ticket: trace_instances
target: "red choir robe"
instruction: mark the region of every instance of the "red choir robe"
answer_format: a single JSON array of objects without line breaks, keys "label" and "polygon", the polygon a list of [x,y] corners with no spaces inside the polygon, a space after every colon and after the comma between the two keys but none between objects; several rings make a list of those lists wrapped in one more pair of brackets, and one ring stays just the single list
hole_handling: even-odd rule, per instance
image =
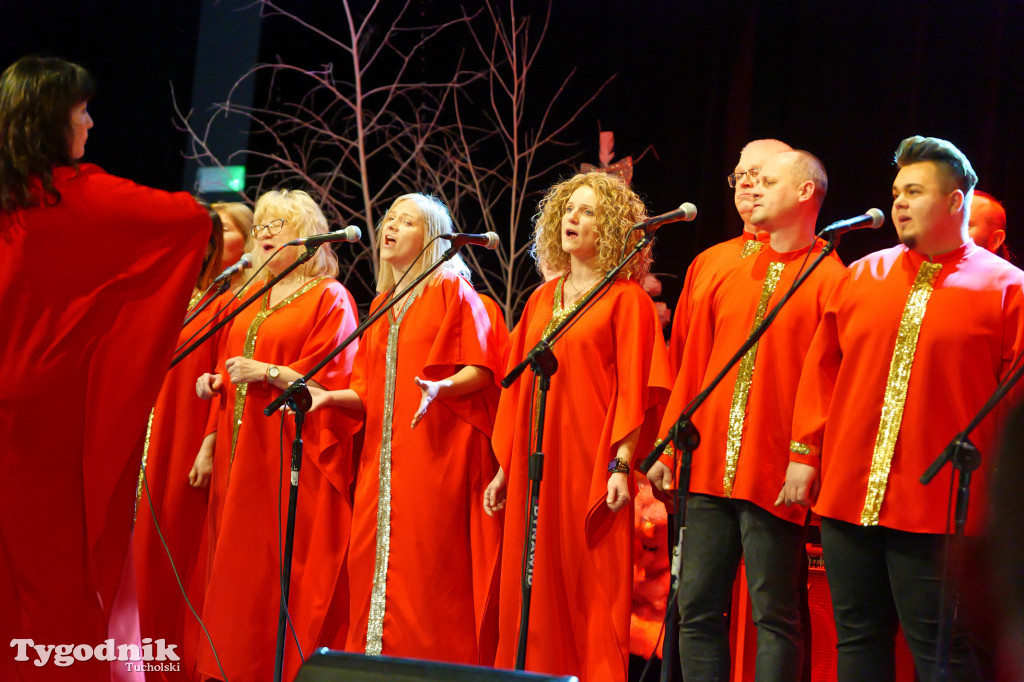
[{"label": "red choir robe", "polygon": [[[614,514],[606,505],[609,462],[617,455],[614,445],[642,426],[635,452],[639,457],[653,445],[661,408],[670,388],[671,374],[655,304],[643,289],[633,282],[618,279],[552,346],[558,365],[547,400],[543,448],[545,457],[537,533],[526,664],[527,670],[556,674],[574,674],[585,680],[626,680],[629,659],[632,574],[633,504]],[[529,370],[501,396],[493,443],[500,463],[507,476],[506,510],[501,573],[497,667],[513,668],[516,656],[521,602],[520,582],[528,500],[528,459],[531,449],[535,381]],[[517,365],[541,338],[557,307],[560,313],[563,277],[543,284],[532,294],[509,342],[509,369]]]},{"label": "red choir robe", "polygon": [[[803,524],[807,514],[804,506],[774,506],[785,479],[796,391],[804,358],[827,299],[846,271],[834,251],[820,264],[787,303],[757,344],[752,365],[736,364],[695,413],[692,420],[702,439],[692,458],[690,492],[750,501],[786,521]],[[678,375],[662,422],[661,435],[665,435],[694,396],[707,386],[745,342],[756,325],[786,293],[802,269],[819,255],[823,241],[812,246],[782,254],[765,245],[759,252],[704,285],[707,309],[690,325]],[[768,298],[765,283],[773,268],[783,268]],[[745,399],[747,405],[735,415],[733,406]],[[730,427],[735,444],[730,449]],[[726,479],[727,463],[731,474]]]},{"label": "red choir robe", "polygon": [[[493,661],[496,573],[501,530],[500,519],[486,516],[482,508],[483,491],[498,469],[489,441],[502,367],[499,344],[481,300],[466,280],[447,272],[434,277],[422,293],[398,305],[364,332],[353,372],[352,388],[359,394],[365,409],[365,435],[357,475],[348,565],[351,607],[347,649],[354,652],[488,665]],[[470,365],[488,369],[496,376],[493,387],[456,398],[436,398],[415,430],[409,427],[422,397],[413,377],[441,380]]]},{"label": "red choir robe", "polygon": [[[508,342],[509,332],[502,308],[498,305],[495,300],[484,294],[479,294],[480,299],[484,306],[489,318],[491,327],[494,332],[494,338],[498,345],[498,354],[501,360],[500,367],[504,368],[507,362]],[[498,377],[499,380],[503,377]]]},{"label": "red choir robe", "polygon": [[679,370],[688,328],[706,311],[708,303],[706,292],[710,283],[749,256],[758,253],[767,243],[768,235],[762,232],[760,237],[745,230],[741,235],[710,247],[696,256],[687,269],[682,290],[676,306],[672,323],[669,347],[669,358],[674,372]]},{"label": "red choir robe", "polygon": [[[192,608],[201,614],[206,581],[208,536],[207,511],[208,487],[194,489],[187,478],[207,432],[211,403],[196,395],[196,378],[204,373],[215,371],[220,343],[226,336],[222,330],[168,371],[150,417],[143,453],[146,481],[140,479],[135,523],[133,531],[133,550],[141,636],[179,644],[182,661],[179,671],[151,671],[146,674],[152,680],[192,680],[201,630],[197,621],[188,608],[178,583],[179,578]],[[213,325],[206,325],[234,295],[228,293],[217,298],[181,331],[178,345],[186,344],[198,332],[199,337]],[[190,306],[200,297],[197,292]]]},{"label": "red choir robe", "polygon": [[[62,197],[57,205],[0,213],[0,290],[5,310],[0,322],[0,371],[8,387],[0,396],[0,615],[0,641],[31,637],[37,645],[100,644],[107,638],[112,604],[125,568],[141,449],[148,415],[166,371],[210,232],[209,214],[187,194],[158,191],[109,175],[92,164],[54,168],[54,185]],[[110,679],[111,664],[79,662],[69,669],[13,661],[13,654],[0,657],[0,679]]]},{"label": "red choir robe", "polygon": [[[889,472],[882,489],[877,525],[908,532],[945,533],[952,467],[948,463],[927,487],[917,480],[989,398],[1024,348],[1024,272],[969,241],[958,249],[930,259],[941,266],[925,308],[916,345],[901,344],[901,353],[911,353],[912,363]],[[821,490],[813,510],[822,516],[861,525],[891,362],[897,347],[897,334],[911,288],[926,258],[901,245],[871,254],[853,264],[829,301],[806,358],[800,382],[794,419],[792,460],[821,467]],[[966,532],[977,534],[985,520],[987,480],[991,472],[1000,424],[1011,401],[1006,399],[970,436],[982,455],[982,466],[974,474]]]},{"label": "red choir robe", "polygon": [[[218,425],[211,493],[219,490],[218,519],[212,525],[210,571],[202,614],[224,671],[230,680],[269,680],[274,667],[280,597],[281,567],[287,519],[291,450],[294,433],[294,416],[281,416],[266,417],[262,411],[281,391],[260,382],[234,386],[225,372],[221,414]],[[317,411],[307,415],[302,429],[303,451],[296,511],[289,602],[290,617],[304,658],[320,645],[327,607],[343,587],[341,575],[351,516],[349,452],[333,446],[330,461],[321,455],[321,434],[329,423],[331,411]],[[260,324],[268,295],[244,310],[231,324],[222,360],[242,356],[307,373],[357,327],[355,304],[347,290],[332,278],[316,278],[273,307]],[[330,390],[347,388],[356,349],[353,344],[311,378]],[[205,676],[222,678],[205,636],[200,642],[198,670]],[[301,663],[290,628],[286,637],[284,679],[293,679]]]}]

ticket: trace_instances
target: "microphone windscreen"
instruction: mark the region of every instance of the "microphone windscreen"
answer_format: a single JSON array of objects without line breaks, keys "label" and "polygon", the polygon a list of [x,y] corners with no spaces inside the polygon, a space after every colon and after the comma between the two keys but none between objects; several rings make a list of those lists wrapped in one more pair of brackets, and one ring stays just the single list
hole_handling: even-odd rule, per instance
[{"label": "microphone windscreen", "polygon": [[878,229],[884,222],[885,217],[883,212],[877,208],[871,208],[865,213],[872,217],[871,229]]}]

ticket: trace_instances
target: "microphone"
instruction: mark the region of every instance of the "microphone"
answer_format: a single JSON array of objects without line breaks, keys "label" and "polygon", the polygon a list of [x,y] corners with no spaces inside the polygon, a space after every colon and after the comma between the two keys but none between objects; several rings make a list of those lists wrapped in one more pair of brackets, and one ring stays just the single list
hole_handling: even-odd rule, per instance
[{"label": "microphone", "polygon": [[499,245],[499,235],[494,232],[488,232],[481,234],[457,233],[440,235],[441,239],[446,239],[450,241],[453,247],[459,247],[466,245],[482,246],[490,250],[494,250]]},{"label": "microphone", "polygon": [[230,278],[242,270],[250,268],[252,264],[252,258],[250,254],[243,254],[237,262],[224,270],[215,278],[211,284],[219,283]]},{"label": "microphone", "polygon": [[880,209],[872,208],[865,213],[856,217],[834,222],[822,230],[818,236],[828,239],[839,237],[849,231],[864,228],[876,229],[882,225],[884,221],[884,214]]},{"label": "microphone", "polygon": [[297,245],[298,246],[316,247],[323,243],[344,242],[355,242],[361,240],[361,230],[355,226],[348,226],[348,227],[332,232],[294,239],[285,244],[285,246]]},{"label": "microphone", "polygon": [[695,219],[697,215],[697,208],[693,203],[685,202],[679,206],[676,210],[649,218],[636,224],[632,229],[643,229],[647,232],[654,232],[660,227],[665,224],[683,221],[691,221]]}]

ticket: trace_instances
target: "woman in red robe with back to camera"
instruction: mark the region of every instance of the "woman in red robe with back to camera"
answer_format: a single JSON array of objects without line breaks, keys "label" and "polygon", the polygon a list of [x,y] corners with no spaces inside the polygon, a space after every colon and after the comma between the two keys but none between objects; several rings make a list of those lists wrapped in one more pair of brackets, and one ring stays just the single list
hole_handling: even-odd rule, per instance
[{"label": "woman in red robe with back to camera", "polygon": [[[545,458],[541,490],[525,669],[552,674],[573,674],[585,682],[626,679],[628,670],[632,578],[632,466],[635,454],[647,453],[656,435],[660,407],[669,394],[672,378],[655,303],[639,285],[650,265],[649,249],[645,249],[624,268],[612,285],[587,308],[551,347],[558,364],[548,395],[543,443]],[[556,184],[541,201],[535,230],[534,257],[562,275],[540,286],[531,296],[509,342],[509,370],[520,363],[529,351],[595,287],[642,235],[629,228],[645,217],[644,205],[622,180],[601,172],[590,172]],[[534,448],[536,392],[532,372],[527,372],[501,396],[493,442],[501,468],[487,489],[482,503],[489,514],[507,506],[500,583],[498,667],[514,667],[520,626],[521,580],[528,499],[528,457]]]},{"label": "woman in red robe with back to camera", "polygon": [[[211,403],[196,396],[195,381],[197,375],[215,370],[223,329],[168,371],[150,417],[143,452],[144,479],[140,477],[133,545],[141,636],[176,644],[183,661],[178,671],[148,671],[149,680],[192,679],[201,628],[185,603],[185,595],[198,614],[202,609],[207,567],[207,485],[210,471],[197,471],[194,463],[203,445],[212,449],[214,437],[205,438]],[[190,311],[203,303],[200,298],[224,265],[237,263],[251,241],[252,210],[243,203],[218,203],[211,206],[220,217],[223,229],[215,233],[189,306]],[[242,273],[235,273],[226,292],[209,305],[180,331],[179,346],[186,345],[206,331],[210,321],[228,302],[242,284]],[[183,596],[177,580],[186,588]]]},{"label": "woman in red robe with back to camera", "polygon": [[[217,374],[203,374],[196,383],[200,398],[222,393],[210,485],[210,547],[209,576],[202,615],[213,641],[219,663],[204,636],[200,641],[198,672],[204,678],[261,681],[272,678],[275,661],[291,447],[294,436],[294,418],[283,414],[266,417],[262,410],[290,384],[310,370],[356,328],[356,309],[350,293],[332,277],[338,273],[337,257],[329,246],[321,246],[314,257],[282,280],[232,321]],[[338,643],[324,634],[328,605],[344,587],[342,568],[351,514],[351,455],[335,442],[327,459],[320,439],[332,415],[310,414],[303,425],[303,458],[299,480],[289,599],[290,626],[286,638],[284,679],[293,679],[301,663],[296,639],[305,658],[318,646]],[[265,193],[256,204],[253,228],[255,268],[265,263],[269,275],[279,274],[299,256],[301,247],[286,244],[293,239],[328,232],[327,220],[312,198],[301,190],[282,190]],[[329,388],[347,387],[356,349],[353,345],[314,375],[308,384]],[[262,282],[254,283],[245,291],[254,292]],[[197,471],[211,466],[197,461]]]},{"label": "woman in red robe with back to camera", "polygon": [[210,232],[208,212],[187,194],[157,191],[108,174],[94,164],[80,163],[93,122],[87,106],[95,88],[92,78],[82,67],[57,58],[24,57],[0,74],[0,375],[5,383],[0,395],[0,639],[7,654],[0,656],[0,680],[45,679],[108,680],[124,663],[74,659],[72,669],[42,664],[31,647],[20,657],[16,640],[23,646],[101,645],[110,637],[118,644],[131,644],[116,626],[136,619],[133,590],[118,591],[126,574],[138,464],[148,414],[167,368]]},{"label": "woman in red robe with back to camera", "polygon": [[[358,469],[348,566],[351,602],[347,651],[490,666],[495,646],[495,583],[501,527],[500,520],[485,517],[478,501],[497,468],[489,443],[498,394],[496,377],[502,366],[501,336],[492,328],[487,309],[469,283],[469,269],[457,254],[363,333],[353,372],[352,389],[316,397],[319,404],[337,405],[350,414],[365,415],[365,435]],[[379,226],[380,264],[377,290],[388,293],[399,279],[399,289],[440,258],[449,242],[434,238],[453,231],[448,209],[437,199],[417,193],[397,198]],[[374,300],[373,310],[385,303],[386,293]]]}]

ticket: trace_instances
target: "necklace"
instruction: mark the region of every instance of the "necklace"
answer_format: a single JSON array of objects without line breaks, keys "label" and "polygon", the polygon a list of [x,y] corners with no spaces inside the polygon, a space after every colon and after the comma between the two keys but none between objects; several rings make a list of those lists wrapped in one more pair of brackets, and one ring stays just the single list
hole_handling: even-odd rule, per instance
[{"label": "necklace", "polygon": [[571,270],[565,279],[572,285],[574,292],[571,298],[566,296],[566,306],[570,305],[577,300],[581,298],[584,294],[595,286],[603,277],[603,275],[599,275],[591,280],[584,286],[580,286],[573,281]]}]

